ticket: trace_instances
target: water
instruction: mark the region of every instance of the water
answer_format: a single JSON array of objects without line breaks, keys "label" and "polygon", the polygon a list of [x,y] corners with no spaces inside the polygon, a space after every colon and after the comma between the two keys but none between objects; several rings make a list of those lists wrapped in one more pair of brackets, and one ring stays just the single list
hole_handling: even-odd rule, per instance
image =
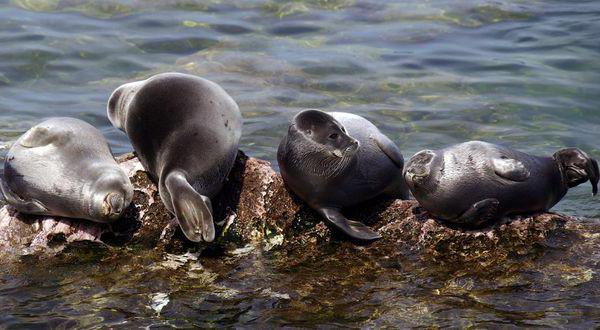
[{"label": "water", "polygon": [[[250,155],[273,161],[277,144],[291,115],[305,107],[352,112],[368,118],[401,147],[406,159],[419,150],[475,139],[499,143],[538,155],[550,154],[563,147],[577,146],[600,159],[600,115],[600,3],[592,1],[407,1],[399,2],[336,0],[280,1],[158,0],[152,1],[0,0],[0,156],[4,156],[11,142],[31,126],[50,116],[72,116],[88,121],[103,131],[116,154],[132,150],[124,134],[113,128],[105,117],[106,101],[112,90],[122,83],[166,71],[188,72],[213,80],[225,88],[239,104],[245,119],[242,149]],[[562,253],[548,251],[517,262],[518,267],[504,273],[472,274],[465,270],[449,271],[405,260],[390,268],[362,255],[352,262],[335,260],[334,248],[308,263],[290,267],[280,255],[255,251],[243,255],[188,262],[175,272],[152,266],[163,257],[141,252],[117,259],[91,253],[88,260],[68,259],[43,266],[26,261],[7,270],[0,278],[0,323],[27,326],[47,322],[52,326],[92,327],[104,322],[125,327],[154,325],[249,326],[261,324],[309,326],[424,326],[433,325],[478,326],[599,326],[598,265],[551,268]],[[553,210],[592,220],[600,217],[600,200],[591,198],[589,183],[571,190]],[[563,281],[562,274],[570,274],[581,281]],[[155,309],[166,302],[160,314]]]}]

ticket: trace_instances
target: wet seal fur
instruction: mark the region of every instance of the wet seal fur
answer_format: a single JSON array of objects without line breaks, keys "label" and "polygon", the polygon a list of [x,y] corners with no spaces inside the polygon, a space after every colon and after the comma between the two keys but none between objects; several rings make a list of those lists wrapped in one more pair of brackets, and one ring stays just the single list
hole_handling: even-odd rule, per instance
[{"label": "wet seal fur", "polygon": [[59,216],[84,219],[104,223],[111,222],[119,218],[124,210],[131,202],[133,195],[133,187],[128,177],[120,168],[113,157],[107,142],[99,130],[87,123],[74,118],[59,117],[49,119],[31,128],[16,141],[7,154],[1,188],[7,202],[20,212],[30,214]]},{"label": "wet seal fur", "polygon": [[158,184],[160,196],[168,210],[174,213],[185,236],[190,240],[196,242],[214,240],[215,233],[211,200],[221,189],[234,163],[238,148],[242,127],[242,118],[237,104],[220,86],[208,80],[190,75],[178,73],[162,73],[143,80],[122,85],[113,92],[107,106],[108,117],[112,124],[127,134],[143,166]]},{"label": "wet seal fur", "polygon": [[408,161],[404,170],[405,179],[413,195],[424,208],[433,215],[448,222],[467,227],[479,227],[493,222],[506,215],[523,214],[546,211],[561,200],[569,189],[589,180],[592,185],[593,195],[597,194],[597,185],[600,177],[597,161],[578,148],[561,149],[551,157],[540,157],[527,154],[513,149],[480,141],[470,141],[439,150],[424,150],[417,153]]},{"label": "wet seal fur", "polygon": [[352,238],[361,241],[370,241],[380,238],[379,234],[360,222],[347,219],[341,212],[342,208],[358,204],[383,194],[399,198],[408,198],[408,190],[402,177],[402,171],[404,162],[402,154],[395,144],[366,119],[357,115],[339,112],[327,113],[319,110],[309,109],[299,113],[294,117],[286,135],[282,139],[278,149],[277,157],[282,176],[287,186],[321,215],[328,223]]}]

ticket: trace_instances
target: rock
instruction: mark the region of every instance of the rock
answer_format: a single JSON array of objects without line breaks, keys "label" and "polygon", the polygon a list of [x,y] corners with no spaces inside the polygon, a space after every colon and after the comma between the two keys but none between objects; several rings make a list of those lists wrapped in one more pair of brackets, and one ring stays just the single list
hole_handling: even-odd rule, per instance
[{"label": "rock", "polygon": [[181,253],[191,250],[201,250],[207,253],[219,253],[252,244],[262,245],[264,249],[293,256],[295,262],[303,262],[318,254],[316,250],[333,246],[342,253],[355,254],[358,250],[382,260],[406,256],[414,256],[450,265],[457,260],[487,266],[534,251],[537,246],[552,245],[557,234],[568,238],[568,244],[585,239],[593,229],[570,217],[553,213],[546,213],[516,218],[489,228],[468,231],[451,228],[433,219],[414,201],[378,199],[346,210],[350,218],[361,220],[379,231],[384,238],[364,247],[348,241],[336,232],[331,232],[314,211],[287,190],[281,178],[271,167],[269,162],[250,157],[240,152],[223,191],[213,201],[218,238],[212,243],[193,244],[185,239],[173,217],[162,204],[157,188],[134,155],[128,154],[118,157],[118,162],[130,177],[135,188],[133,201],[122,219],[110,225],[100,224],[82,220],[24,215],[7,206],[0,209],[0,253],[12,255],[34,254],[42,252],[57,253],[75,242],[88,242],[116,248],[137,246],[148,249],[161,249],[173,253]]}]

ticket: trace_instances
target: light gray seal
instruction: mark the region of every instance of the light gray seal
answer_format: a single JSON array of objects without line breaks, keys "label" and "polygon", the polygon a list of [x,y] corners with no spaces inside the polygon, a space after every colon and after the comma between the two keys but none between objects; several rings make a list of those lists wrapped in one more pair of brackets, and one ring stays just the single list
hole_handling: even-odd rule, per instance
[{"label": "light gray seal", "polygon": [[501,146],[479,141],[470,141],[439,150],[423,150],[413,156],[407,163],[404,174],[407,183],[413,195],[426,211],[443,220],[468,227],[478,227],[485,224],[489,224],[505,215],[520,214],[547,211],[564,197],[568,189],[589,180],[592,185],[593,196],[597,193],[599,174],[597,161],[591,158],[584,152],[576,148],[561,149],[550,157],[538,157]]},{"label": "light gray seal", "polygon": [[86,219],[98,222],[111,222],[119,218],[124,210],[131,202],[133,195],[133,188],[129,179],[113,158],[109,147],[101,132],[91,125],[78,119],[59,117],[49,119],[35,126],[22,135],[8,151],[4,167],[4,177],[1,186],[6,201],[20,212],[31,214],[59,216]]},{"label": "light gray seal", "polygon": [[328,113],[318,110],[309,109],[298,113],[293,119],[286,134],[279,145],[277,157],[283,179],[287,186],[321,215],[332,225],[355,240],[369,241],[381,238],[379,234],[360,222],[347,219],[341,212],[342,208],[354,205],[384,194],[399,198],[408,198],[408,191],[402,179],[403,157],[396,145],[370,122],[363,117],[349,113],[335,112]]},{"label": "light gray seal", "polygon": [[184,234],[191,241],[198,242],[203,240],[209,242],[214,240],[215,234],[211,199],[220,191],[235,161],[242,129],[242,118],[236,102],[218,85],[208,80],[191,75],[176,73],[162,73],[145,80],[129,83],[121,86],[112,93],[107,106],[108,117],[112,124],[127,134],[141,163],[158,185],[160,196],[167,209],[175,215]]}]

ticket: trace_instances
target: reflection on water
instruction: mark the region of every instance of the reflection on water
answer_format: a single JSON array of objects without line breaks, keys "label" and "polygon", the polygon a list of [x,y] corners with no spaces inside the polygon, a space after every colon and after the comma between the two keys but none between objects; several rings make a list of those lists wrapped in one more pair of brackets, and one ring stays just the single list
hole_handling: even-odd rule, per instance
[{"label": "reflection on water", "polygon": [[[245,118],[242,148],[251,155],[274,161],[276,147],[290,117],[299,109],[311,107],[352,112],[372,120],[400,146],[407,158],[419,150],[475,139],[499,143],[532,153],[549,154],[564,146],[577,146],[599,158],[600,50],[600,4],[595,2],[525,1],[409,1],[397,2],[340,0],[274,1],[110,0],[101,2],[82,0],[0,0],[0,155],[4,155],[11,141],[47,116],[75,116],[100,128],[117,154],[132,150],[125,136],[112,127],[105,116],[105,103],[113,89],[124,82],[171,70],[199,75],[220,83],[238,102]],[[279,255],[254,252],[244,256],[198,262],[190,259],[175,271],[161,270],[154,255],[107,260],[101,255],[84,262],[58,264],[42,272],[27,261],[0,278],[1,322],[51,322],[51,326],[91,326],[103,321],[115,325],[256,325],[262,323],[314,326],[454,325],[462,326],[523,325],[568,326],[560,321],[569,316],[577,322],[598,317],[597,266],[568,266],[555,264],[556,252],[520,261],[513,271],[491,272],[487,276],[447,272],[430,265],[399,261],[389,268],[359,254],[352,262],[337,260],[326,250],[317,261],[287,269]],[[600,218],[599,201],[591,199],[588,184],[572,190],[555,210],[587,218]]]}]

